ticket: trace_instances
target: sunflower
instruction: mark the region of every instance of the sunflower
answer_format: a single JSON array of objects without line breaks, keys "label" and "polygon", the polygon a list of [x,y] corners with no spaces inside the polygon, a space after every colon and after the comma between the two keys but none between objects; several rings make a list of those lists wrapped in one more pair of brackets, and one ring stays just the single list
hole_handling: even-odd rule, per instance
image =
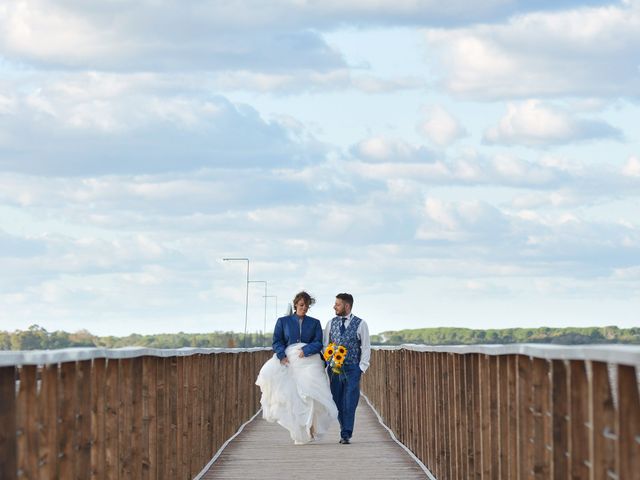
[{"label": "sunflower", "polygon": [[342,355],[346,355],[347,351],[347,349],[343,346],[339,346],[338,348],[338,352]]},{"label": "sunflower", "polygon": [[330,346],[326,348],[323,355],[324,359],[327,361],[334,355],[335,351],[331,346]]}]

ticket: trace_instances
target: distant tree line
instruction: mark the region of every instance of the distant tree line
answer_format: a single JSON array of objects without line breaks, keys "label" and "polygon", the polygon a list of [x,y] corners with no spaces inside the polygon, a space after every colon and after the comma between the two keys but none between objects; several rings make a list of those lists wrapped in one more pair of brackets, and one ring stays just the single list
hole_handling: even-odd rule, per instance
[{"label": "distant tree line", "polygon": [[193,347],[209,348],[220,347],[225,348],[271,346],[271,334],[266,336],[259,333],[249,333],[246,337],[241,333],[230,332],[188,333],[157,334],[149,335],[132,334],[124,337],[108,336],[100,337],[92,334],[86,330],[81,330],[74,333],[59,331],[49,332],[45,329],[37,325],[32,325],[26,330],[17,330],[13,332],[0,331],[0,350],[19,350],[56,349],[76,347],[90,347],[113,348],[132,346],[139,346],[153,348],[170,348]]},{"label": "distant tree line", "polygon": [[[606,327],[568,328],[524,328],[480,330],[460,328],[430,328],[392,331],[386,331],[371,337],[372,344],[383,345],[397,345],[406,343],[438,345],[473,344],[546,343],[559,344],[600,344],[605,343],[640,344],[640,327],[624,329],[613,326]],[[101,338],[84,329],[73,333],[58,331],[49,332],[38,325],[32,325],[26,330],[17,330],[13,332],[0,331],[0,350],[20,350],[53,349],[76,347],[91,347],[114,348],[130,346],[161,348],[199,347],[206,348],[258,347],[271,345],[271,334],[251,333],[245,337],[243,333],[229,332],[156,334],[150,335],[132,334],[124,337],[106,336]]]},{"label": "distant tree line", "polygon": [[394,345],[408,343],[435,345],[480,344],[542,343],[561,344],[597,344],[608,343],[631,344],[640,344],[640,327],[622,329],[615,326],[607,326],[605,327],[592,327],[578,328],[574,327],[562,328],[551,328],[547,327],[533,328],[492,329],[486,330],[459,328],[433,328],[387,331],[372,336],[372,344]]}]

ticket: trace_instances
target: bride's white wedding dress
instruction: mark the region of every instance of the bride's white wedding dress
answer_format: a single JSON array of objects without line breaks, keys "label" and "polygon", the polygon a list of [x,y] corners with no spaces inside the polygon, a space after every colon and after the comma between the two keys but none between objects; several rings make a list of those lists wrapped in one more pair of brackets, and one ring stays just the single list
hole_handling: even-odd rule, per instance
[{"label": "bride's white wedding dress", "polygon": [[[277,422],[289,431],[292,438],[296,444],[304,444],[324,434],[335,420],[337,421],[338,412],[332,397],[324,362],[319,355],[300,358],[299,353],[304,343],[297,343],[289,346],[285,351],[290,364],[283,366],[275,355],[263,365],[256,381],[262,392],[261,403],[263,411],[263,418],[270,422]],[[313,437],[311,430],[313,426]]]}]

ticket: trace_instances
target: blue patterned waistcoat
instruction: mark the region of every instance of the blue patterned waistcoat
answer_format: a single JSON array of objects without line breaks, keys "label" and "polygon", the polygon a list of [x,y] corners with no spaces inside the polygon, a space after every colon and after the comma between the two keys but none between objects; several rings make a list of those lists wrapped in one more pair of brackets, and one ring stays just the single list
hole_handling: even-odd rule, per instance
[{"label": "blue patterned waistcoat", "polygon": [[355,316],[353,316],[343,335],[340,334],[340,327],[342,323],[341,317],[336,317],[332,319],[329,340],[337,345],[343,345],[347,350],[347,355],[344,364],[359,364],[361,356],[360,340],[358,339],[357,332],[361,319]]}]

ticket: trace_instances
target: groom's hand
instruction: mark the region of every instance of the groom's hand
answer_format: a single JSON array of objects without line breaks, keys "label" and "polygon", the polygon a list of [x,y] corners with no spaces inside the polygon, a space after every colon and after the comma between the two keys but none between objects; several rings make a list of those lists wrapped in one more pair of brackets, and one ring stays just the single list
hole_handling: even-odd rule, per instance
[{"label": "groom's hand", "polygon": [[304,358],[305,356],[303,351],[301,349],[299,353],[299,358]]},{"label": "groom's hand", "polygon": [[284,357],[284,358],[280,360],[281,365],[285,366],[289,364],[289,361],[287,357]]}]

